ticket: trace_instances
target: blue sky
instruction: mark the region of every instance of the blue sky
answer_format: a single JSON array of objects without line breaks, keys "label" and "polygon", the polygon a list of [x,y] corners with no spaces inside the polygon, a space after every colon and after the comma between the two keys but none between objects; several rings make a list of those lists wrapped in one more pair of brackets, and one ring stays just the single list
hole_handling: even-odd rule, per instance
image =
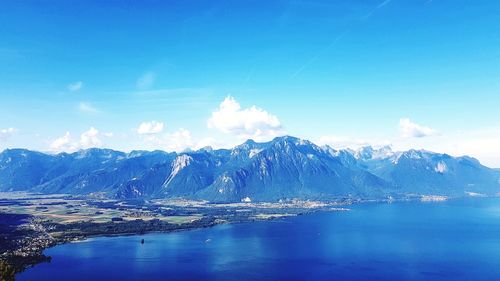
[{"label": "blue sky", "polygon": [[231,146],[249,137],[263,141],[282,134],[290,134],[335,147],[390,144],[396,149],[421,148],[458,155],[467,154],[477,157],[485,164],[500,167],[500,15],[500,4],[495,1],[416,1],[216,1],[1,1],[0,7],[0,148],[20,147],[53,152],[97,146],[122,150],[151,149],[179,150],[206,145],[218,147]]}]

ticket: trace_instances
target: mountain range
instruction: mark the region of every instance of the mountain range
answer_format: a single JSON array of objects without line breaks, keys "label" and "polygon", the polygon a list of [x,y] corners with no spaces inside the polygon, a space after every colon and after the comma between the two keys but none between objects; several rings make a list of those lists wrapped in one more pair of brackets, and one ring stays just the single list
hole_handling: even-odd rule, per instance
[{"label": "mountain range", "polygon": [[343,149],[337,150],[327,146],[318,146],[309,141],[285,135],[263,143],[249,140],[231,149],[213,149],[209,147],[194,151],[180,153],[159,151],[134,151],[126,153],[108,149],[93,148],[71,153],[49,154],[22,149],[7,149],[0,153],[0,191],[25,191],[52,194],[97,194],[111,198],[133,199],[170,198],[200,199],[216,202],[271,201],[294,199],[329,200],[344,199],[375,199],[421,195],[439,195],[457,197],[472,195],[497,196],[500,192],[500,171],[481,165],[479,161],[468,156],[458,157],[421,150],[395,152],[389,147],[378,148],[364,147],[358,150]]}]

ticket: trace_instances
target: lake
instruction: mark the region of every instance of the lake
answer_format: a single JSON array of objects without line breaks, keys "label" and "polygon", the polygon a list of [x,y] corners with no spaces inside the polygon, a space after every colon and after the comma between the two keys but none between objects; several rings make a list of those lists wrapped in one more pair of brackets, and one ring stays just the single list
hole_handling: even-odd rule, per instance
[{"label": "lake", "polygon": [[[136,236],[95,238],[84,242],[65,244],[46,250],[46,254],[53,257],[52,262],[38,265],[20,274],[17,280],[121,280],[305,280],[500,280],[500,198],[480,198],[432,202],[369,203],[350,206],[351,210],[346,212],[324,212],[278,220],[217,226],[211,228],[165,234],[152,234]],[[140,239],[146,239],[142,245]]]}]

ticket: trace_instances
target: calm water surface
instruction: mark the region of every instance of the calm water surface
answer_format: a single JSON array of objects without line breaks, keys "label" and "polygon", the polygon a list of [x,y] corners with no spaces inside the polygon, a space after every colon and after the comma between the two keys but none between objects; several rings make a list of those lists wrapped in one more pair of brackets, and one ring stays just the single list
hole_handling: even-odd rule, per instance
[{"label": "calm water surface", "polygon": [[[426,203],[413,202],[386,204],[363,204],[351,206],[352,210],[348,212],[319,213],[281,220],[218,226],[211,228],[177,233],[91,239],[85,242],[61,245],[47,250],[46,254],[53,257],[52,262],[38,265],[19,275],[17,280],[77,280],[239,280],[470,280],[500,280],[500,198],[487,199],[473,199]],[[146,244],[139,244],[143,237]]]}]

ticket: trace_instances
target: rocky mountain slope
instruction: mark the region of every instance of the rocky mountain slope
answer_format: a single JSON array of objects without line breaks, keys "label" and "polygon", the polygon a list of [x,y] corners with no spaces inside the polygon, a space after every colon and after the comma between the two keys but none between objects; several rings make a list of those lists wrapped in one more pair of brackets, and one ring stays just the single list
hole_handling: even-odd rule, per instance
[{"label": "rocky mountain slope", "polygon": [[320,147],[307,140],[286,136],[264,143],[257,143],[251,140],[231,149],[214,150],[207,148],[197,151],[181,153],[168,153],[161,151],[133,151],[129,153],[94,148],[73,153],[48,154],[20,149],[9,149],[0,153],[0,191],[28,191],[46,193],[89,194],[97,193],[113,198],[162,198],[179,197],[193,199],[203,199],[215,202],[238,202],[242,200],[263,201],[273,201],[296,198],[300,199],[331,200],[342,198],[353,198],[376,199],[414,194],[429,195],[466,196],[472,194],[495,195],[500,192],[500,172],[481,165],[477,160],[469,157],[457,157],[425,151],[411,150],[403,152],[394,152],[388,147],[377,149],[366,147],[359,150],[336,150],[328,146]]}]

